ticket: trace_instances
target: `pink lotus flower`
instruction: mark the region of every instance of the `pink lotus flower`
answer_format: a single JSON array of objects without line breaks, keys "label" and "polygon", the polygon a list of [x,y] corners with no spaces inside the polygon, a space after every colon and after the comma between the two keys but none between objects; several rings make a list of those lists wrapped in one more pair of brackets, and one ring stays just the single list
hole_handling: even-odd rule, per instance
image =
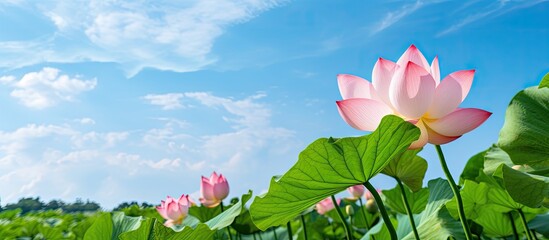
[{"label": "pink lotus flower", "polygon": [[492,113],[474,108],[458,108],[469,92],[474,76],[474,70],[464,70],[451,73],[441,81],[438,60],[436,56],[430,66],[422,53],[412,44],[396,63],[391,61],[380,58],[374,66],[371,83],[366,80],[356,76],[344,74],[338,75],[338,83],[341,94],[344,100],[337,102],[339,112],[343,119],[351,126],[359,130],[370,131],[375,130],[385,115],[394,114],[416,125],[421,131],[421,137],[411,145],[410,149],[423,147],[427,142],[438,145],[450,142],[481,125]]},{"label": "pink lotus flower", "polygon": [[161,205],[156,207],[157,211],[163,218],[167,220],[164,224],[165,226],[170,227],[176,225],[181,224],[187,215],[189,207],[191,206],[191,202],[188,195],[182,195],[179,199],[175,199],[169,196],[168,196],[166,200],[161,201]]},{"label": "pink lotus flower", "polygon": [[361,198],[365,191],[365,189],[363,185],[357,185],[347,188],[347,189],[353,197],[349,199],[356,199],[354,200]]},{"label": "pink lotus flower", "polygon": [[221,173],[219,176],[214,171],[209,179],[203,176],[202,177],[201,187],[200,191],[202,196],[199,200],[205,206],[211,208],[218,206],[222,201],[224,199],[228,196],[229,192],[229,186],[227,181]]},{"label": "pink lotus flower", "polygon": [[[332,201],[331,197],[329,197],[325,199],[316,204],[315,208],[319,214],[324,215],[335,207]],[[339,206],[339,203],[340,205],[341,199],[337,199],[336,201]]]}]

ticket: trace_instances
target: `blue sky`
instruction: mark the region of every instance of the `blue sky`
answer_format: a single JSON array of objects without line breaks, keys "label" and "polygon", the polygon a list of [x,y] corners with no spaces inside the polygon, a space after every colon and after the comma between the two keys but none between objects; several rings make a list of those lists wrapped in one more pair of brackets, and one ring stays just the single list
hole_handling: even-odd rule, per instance
[{"label": "blue sky", "polygon": [[[492,117],[478,129],[443,147],[456,179],[467,159],[496,141],[508,102],[517,91],[536,84],[549,69],[549,29],[546,18],[549,7],[548,1],[360,1],[190,0],[176,5],[170,2],[94,1],[87,3],[69,1],[45,2],[11,0],[0,3],[0,180],[0,197],[3,205],[25,196],[40,196],[43,200],[60,199],[71,201],[78,197],[98,201],[108,209],[123,201],[137,200],[155,203],[167,196],[190,193],[197,197],[201,175],[208,175],[214,170],[225,174],[231,186],[231,196],[237,196],[250,189],[258,193],[266,190],[271,176],[284,173],[296,160],[299,152],[316,138],[351,136],[363,134],[347,125],[338,114],[335,101],[340,99],[336,78],[338,73],[348,73],[371,79],[371,73],[378,56],[396,61],[410,44],[415,44],[429,60],[438,55],[443,76],[458,70],[476,69],[473,86],[462,106],[480,108],[493,112]],[[433,146],[427,146],[421,153],[430,163],[426,179],[443,177]],[[396,184],[386,177],[376,177],[373,184],[388,189]]]}]

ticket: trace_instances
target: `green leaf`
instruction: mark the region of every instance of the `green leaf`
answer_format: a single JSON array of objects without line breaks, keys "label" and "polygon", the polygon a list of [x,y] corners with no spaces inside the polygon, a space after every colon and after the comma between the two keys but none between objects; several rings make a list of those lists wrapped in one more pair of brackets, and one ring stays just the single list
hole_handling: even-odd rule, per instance
[{"label": "green leaf", "polygon": [[113,228],[113,224],[110,213],[102,213],[89,228],[86,232],[84,236],[84,240],[106,239],[110,239],[112,238]]},{"label": "green leaf", "polygon": [[399,179],[413,191],[419,191],[422,187],[423,181],[428,165],[426,160],[416,155],[423,149],[417,149],[415,150],[408,150],[396,157],[383,169],[382,173]]},{"label": "green leaf", "polygon": [[248,210],[245,210],[244,212],[237,217],[235,219],[231,226],[238,232],[242,234],[251,234],[256,233],[261,231],[253,222],[251,218],[251,216]]},{"label": "green leaf", "polygon": [[549,87],[549,73],[547,73],[542,79],[539,85],[539,88],[544,88]]},{"label": "green leaf", "polygon": [[[125,232],[119,235],[119,239],[122,240],[144,240],[155,239],[154,231],[152,231],[155,227],[155,225],[158,221],[154,218],[148,218],[144,220],[141,223],[140,227],[132,231]],[[161,226],[161,223],[157,223],[160,224]]]},{"label": "green leaf", "polygon": [[123,212],[115,212],[112,216],[113,228],[112,239],[118,239],[118,237],[121,233],[134,230],[138,228],[139,228],[142,218],[143,217],[133,217],[125,216]]},{"label": "green leaf", "polygon": [[381,171],[389,162],[407,149],[412,142],[419,138],[420,132],[414,125],[405,121],[398,117],[390,115],[383,118],[378,128],[372,134],[360,137],[344,138],[338,140],[323,138],[317,140],[300,153],[297,163],[277,181],[274,177],[271,181],[269,190],[264,196],[255,198],[250,208],[253,221],[260,229],[264,230],[270,227],[284,224],[300,214],[301,212],[327,197],[342,191],[351,186],[364,183]]},{"label": "green leaf", "polygon": [[[463,207],[465,215],[469,219],[475,220],[479,215],[479,213],[481,208],[488,203],[488,193],[490,188],[488,184],[484,183],[478,183],[469,180],[465,180],[464,185],[460,192],[463,203]],[[458,209],[457,205],[456,198],[454,198],[447,202],[446,206],[451,215],[456,219],[458,219]]]},{"label": "green leaf", "polygon": [[[510,219],[510,215],[507,213],[498,212],[486,207],[481,209],[480,213],[474,221],[482,225],[483,229],[483,233],[490,237],[502,237],[511,236],[513,233],[512,223]],[[516,216],[512,215],[515,223],[515,227],[519,233],[524,232],[524,228],[520,222],[518,215]]]},{"label": "green leaf", "polygon": [[479,175],[479,170],[483,169],[484,167],[485,155],[486,154],[488,150],[486,150],[479,153],[478,153],[469,159],[464,168],[460,176],[460,180],[459,182],[461,186],[464,182],[464,180],[476,180],[476,179]]},{"label": "green leaf", "polygon": [[505,151],[498,147],[494,145],[491,147],[486,151],[484,165],[484,171],[487,175],[492,176],[499,168],[501,164],[504,164],[510,167],[513,167],[514,165],[509,156]]},{"label": "green leaf", "polygon": [[543,214],[545,215],[540,215],[536,217],[531,221],[528,224],[529,228],[536,231],[536,232],[541,233],[544,237],[549,238],[549,225],[547,224],[549,221],[549,214]]},{"label": "green leaf", "polygon": [[520,172],[502,164],[501,167],[503,181],[506,189],[511,197],[517,202],[533,208],[541,207],[545,198],[549,198],[549,178]]},{"label": "green leaf", "polygon": [[[453,193],[447,181],[440,178],[428,181],[428,187],[430,192],[427,205],[424,211],[420,215],[420,220],[415,222],[421,239],[440,239],[446,240],[449,236],[453,236],[456,239],[465,239],[462,227],[459,221],[454,220],[449,214],[444,205],[453,197]],[[414,234],[410,232],[402,239],[415,239]]]},{"label": "green leaf", "polygon": [[191,215],[197,218],[202,222],[205,222],[213,218],[222,212],[220,207],[210,208],[209,208],[202,205],[200,206],[192,206],[189,210],[189,215]]},{"label": "green leaf", "polygon": [[[417,214],[421,213],[426,207],[429,195],[429,189],[423,188],[416,192],[415,193],[405,187],[406,191],[406,194],[412,213]],[[403,214],[407,214],[406,209],[403,202],[401,193],[400,189],[397,184],[395,188],[388,190],[382,190],[385,200],[384,202],[386,206],[399,213]]]},{"label": "green leaf", "polygon": [[[389,231],[384,222],[382,218],[377,224],[372,227],[361,239],[361,240],[380,239],[391,239],[391,237]],[[398,222],[395,218],[390,218],[391,222],[394,227],[398,226]]]},{"label": "green leaf", "polygon": [[242,195],[241,199],[240,199],[239,203],[235,204],[223,212],[207,222],[206,223],[210,229],[215,230],[221,229],[226,227],[232,224],[235,218],[241,214],[245,209],[245,204],[249,201],[252,196],[252,192],[251,190],[246,194]]},{"label": "green leaf", "polygon": [[126,232],[120,235],[120,239],[125,240],[158,240],[171,239],[175,240],[210,239],[214,235],[216,231],[224,228],[230,225],[234,220],[238,216],[244,211],[245,204],[248,202],[252,195],[252,191],[250,191],[246,194],[242,195],[241,200],[225,211],[216,216],[205,223],[201,223],[195,218],[189,215],[183,223],[184,227],[178,231],[174,231],[173,229],[166,227],[160,222],[155,219],[152,220],[148,219],[142,222],[141,226],[135,230]]},{"label": "green leaf", "polygon": [[503,128],[501,129],[498,144],[499,147],[508,153],[513,163],[519,165],[526,164],[532,167],[549,167],[549,125],[547,119],[549,119],[549,88],[545,88],[539,89],[535,87],[530,87],[518,93],[512,100],[507,109]]}]

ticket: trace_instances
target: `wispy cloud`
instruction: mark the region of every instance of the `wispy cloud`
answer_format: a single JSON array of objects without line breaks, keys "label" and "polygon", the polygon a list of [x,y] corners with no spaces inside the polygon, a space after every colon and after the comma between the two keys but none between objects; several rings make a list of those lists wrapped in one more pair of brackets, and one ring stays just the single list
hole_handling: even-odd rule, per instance
[{"label": "wispy cloud", "polygon": [[[130,198],[149,201],[162,198],[168,191],[173,190],[180,195],[183,187],[186,192],[198,190],[198,184],[189,184],[214,170],[220,171],[229,176],[251,174],[262,168],[267,164],[294,150],[296,146],[295,131],[274,125],[271,121],[272,115],[271,107],[264,102],[267,95],[261,92],[240,98],[220,96],[207,92],[181,92],[182,98],[178,100],[194,104],[196,108],[182,108],[165,114],[172,116],[179,112],[188,117],[187,112],[199,113],[206,109],[210,123],[225,126],[220,129],[209,128],[197,131],[191,119],[184,119],[169,117],[152,118],[154,126],[146,129],[109,131],[90,130],[88,129],[101,127],[100,121],[94,125],[84,125],[95,121],[88,118],[68,119],[62,124],[29,124],[13,130],[0,131],[0,179],[7,187],[0,189],[3,203],[16,201],[21,196],[38,195],[47,200],[52,198],[73,199],[77,197],[90,197],[108,207]],[[142,185],[135,182],[154,180],[158,182],[175,182],[179,184],[165,184],[164,188],[150,187],[144,192]],[[247,178],[230,179],[237,186],[238,181],[246,181]],[[199,116],[200,122],[205,116]]]},{"label": "wispy cloud", "polygon": [[[489,4],[483,8],[479,11],[474,13],[469,12],[470,8],[466,7],[459,8],[461,11],[468,15],[444,30],[439,33],[435,36],[440,37],[459,30],[464,27],[482,20],[494,18],[508,13],[516,10],[530,7],[546,1],[548,0],[539,0],[535,1],[523,0],[516,1],[504,0],[500,0],[500,1]],[[464,5],[469,6],[470,3],[465,2]]]},{"label": "wispy cloud", "polygon": [[171,110],[176,109],[183,108],[183,106],[180,101],[180,100],[183,96],[183,94],[179,93],[169,93],[165,94],[149,94],[143,97],[143,99],[147,100],[150,104],[154,105],[161,106],[163,110]]},{"label": "wispy cloud", "polygon": [[373,35],[378,33],[391,26],[399,21],[403,18],[411,14],[419,9],[426,4],[422,1],[419,0],[415,2],[415,3],[403,5],[400,9],[393,11],[387,13],[386,15],[380,22],[376,23],[372,30],[370,34]]},{"label": "wispy cloud", "polygon": [[[170,1],[156,3],[128,1],[59,1],[53,4],[26,4],[25,8],[33,8],[51,22],[55,30],[48,35],[37,39],[28,39],[20,41],[10,41],[0,42],[0,67],[15,68],[46,62],[80,62],[91,61],[119,63],[130,77],[146,67],[182,72],[198,70],[216,61],[216,57],[211,53],[215,40],[223,34],[228,26],[248,21],[263,12],[278,6],[285,1],[281,0],[196,0],[177,3]],[[0,8],[17,8],[17,5],[0,5]]]},{"label": "wispy cloud", "polygon": [[10,94],[13,97],[17,99],[24,105],[31,108],[41,109],[53,106],[60,101],[73,101],[78,94],[94,89],[97,84],[97,79],[86,80],[82,80],[80,76],[71,77],[67,75],[60,74],[60,70],[53,68],[44,68],[40,71],[36,72],[30,72],[23,75],[19,81],[13,76],[4,76],[0,77],[0,83],[13,88]]}]

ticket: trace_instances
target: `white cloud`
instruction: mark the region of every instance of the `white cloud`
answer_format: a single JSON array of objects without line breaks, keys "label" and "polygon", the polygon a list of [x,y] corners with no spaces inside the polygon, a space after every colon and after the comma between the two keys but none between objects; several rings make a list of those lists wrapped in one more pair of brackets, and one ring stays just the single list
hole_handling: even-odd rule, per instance
[{"label": "white cloud", "polygon": [[19,80],[15,80],[15,77],[11,76],[3,76],[1,83],[14,88],[9,95],[19,100],[24,105],[31,108],[41,109],[53,106],[60,101],[73,101],[76,96],[82,92],[89,91],[95,88],[97,81],[96,79],[88,80],[82,80],[80,76],[70,77],[67,75],[61,75],[59,69],[45,67],[40,71],[27,73]]},{"label": "white cloud", "polygon": [[91,118],[81,118],[79,119],[75,119],[75,121],[83,125],[95,125],[96,121]]},{"label": "white cloud", "polygon": [[180,102],[180,100],[183,96],[183,94],[179,93],[169,93],[165,94],[149,94],[143,97],[146,100],[151,104],[161,106],[163,110],[170,110],[174,109],[183,108],[183,106]]},{"label": "white cloud", "polygon": [[92,145],[95,146],[106,148],[114,147],[117,143],[125,141],[128,137],[130,133],[125,131],[119,132],[99,132],[91,131],[82,134],[78,133],[79,134],[73,134],[72,138],[72,142],[77,148],[81,148]]},{"label": "white cloud", "polygon": [[[229,123],[221,129],[196,130],[193,126],[193,120],[203,119],[201,115],[194,119],[156,118],[156,126],[149,129],[139,130],[128,129],[115,131],[79,130],[97,127],[93,125],[84,126],[76,123],[87,122],[86,118],[67,120],[68,124],[49,125],[31,124],[15,129],[0,132],[0,180],[6,187],[0,189],[3,203],[12,202],[23,196],[39,196],[46,201],[53,198],[71,201],[76,197],[87,198],[98,201],[105,207],[112,207],[123,201],[130,200],[157,201],[168,194],[177,195],[198,191],[200,175],[208,175],[214,170],[230,177],[232,191],[236,195],[256,185],[266,187],[259,181],[249,184],[243,184],[260,170],[265,172],[265,183],[268,183],[268,176],[274,174],[275,166],[281,165],[274,161],[295,150],[297,143],[293,131],[277,126],[271,126],[272,112],[270,106],[264,103],[265,93],[258,93],[244,98],[221,97],[210,93],[195,92],[182,93],[184,100],[201,107],[181,109],[182,116],[188,116],[187,111],[199,114],[204,108],[208,108],[209,117],[218,116],[208,120]],[[159,182],[170,183],[157,187]]]},{"label": "white cloud", "polygon": [[461,18],[453,17],[460,20],[444,30],[436,34],[436,36],[439,37],[446,35],[450,33],[455,32],[468,25],[486,19],[495,18],[516,10],[531,7],[544,2],[547,2],[547,0],[537,0],[533,1],[529,0],[520,0],[516,1],[504,0],[499,1],[488,4],[477,12],[471,13],[471,8],[466,7],[471,3],[464,2],[464,6],[467,6],[459,9],[462,11],[466,11],[467,16],[465,18]]},{"label": "white cloud", "polygon": [[149,166],[154,169],[172,169],[179,168],[181,160],[179,158],[175,159],[171,159],[165,158],[158,161],[148,161],[142,162],[145,164]]},{"label": "white cloud", "polygon": [[376,23],[371,33],[372,35],[382,31],[387,28],[391,26],[399,21],[403,18],[411,14],[422,7],[425,3],[422,1],[418,0],[415,2],[416,3],[403,5],[400,9],[390,12],[389,11],[386,15],[380,22]]},{"label": "white cloud", "polygon": [[47,37],[22,41],[0,42],[0,67],[15,68],[43,62],[77,62],[88,61],[115,62],[121,64],[130,77],[146,67],[183,72],[198,70],[218,60],[211,53],[215,40],[223,34],[228,26],[248,21],[263,12],[280,5],[286,0],[195,0],[179,2],[169,1],[152,2],[118,1],[59,1],[54,4],[31,4],[27,6],[44,15],[58,28]]}]

